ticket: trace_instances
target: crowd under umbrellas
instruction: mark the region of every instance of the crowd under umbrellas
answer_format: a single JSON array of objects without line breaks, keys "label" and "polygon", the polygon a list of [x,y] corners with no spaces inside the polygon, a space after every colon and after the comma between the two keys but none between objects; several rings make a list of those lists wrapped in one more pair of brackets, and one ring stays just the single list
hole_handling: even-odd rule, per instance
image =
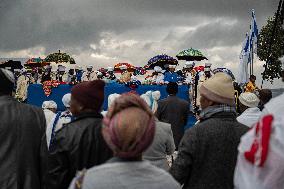
[{"label": "crowd under umbrellas", "polygon": [[[78,66],[72,72],[62,65],[57,67],[56,73],[49,64],[37,71],[23,70],[21,74],[0,68],[0,120],[0,160],[0,172],[3,176],[0,183],[0,187],[30,189],[45,188],[49,189],[70,188],[92,189],[97,188],[186,188],[274,188],[284,188],[283,128],[284,94],[272,99],[271,91],[259,89],[255,84],[256,76],[250,75],[250,81],[243,86],[235,86],[233,73],[225,68],[213,69],[210,63],[196,66],[196,61],[187,61],[182,70],[176,70],[176,62],[167,56],[172,62],[166,66],[152,64],[160,62],[151,62],[155,74],[146,75],[140,84],[166,85],[167,98],[160,100],[160,91],[149,91],[140,96],[134,93],[114,94],[108,96],[108,111],[101,112],[104,99],[104,91],[106,83],[115,82],[124,85],[139,79],[137,75],[143,70],[135,71],[127,64],[118,64],[119,71],[112,67],[105,69],[107,75],[99,74],[89,65],[85,71]],[[49,101],[43,103],[42,109],[25,104],[26,87],[32,83],[43,83],[55,80],[60,83],[73,85],[71,93],[64,96],[62,100],[66,110],[58,113],[56,103]],[[189,94],[194,100],[190,103],[177,97],[179,85],[189,85]],[[192,127],[184,131],[184,126],[188,120],[188,115],[194,113],[197,120]],[[68,80],[72,74],[76,80]],[[15,83],[19,84],[15,90]]]}]

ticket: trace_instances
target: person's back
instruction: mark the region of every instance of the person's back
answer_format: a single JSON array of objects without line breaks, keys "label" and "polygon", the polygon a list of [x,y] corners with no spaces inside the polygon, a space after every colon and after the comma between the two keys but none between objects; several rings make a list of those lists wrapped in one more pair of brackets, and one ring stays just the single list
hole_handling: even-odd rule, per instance
[{"label": "person's back", "polygon": [[173,133],[174,138],[176,147],[178,147],[180,141],[183,135],[184,131],[184,127],[186,124],[189,111],[189,103],[186,101],[177,97],[178,96],[168,96],[167,98],[162,100],[158,102],[158,109],[156,114],[158,119],[162,122],[165,122],[171,124],[171,126]]},{"label": "person's back", "polygon": [[[188,180],[184,181],[185,185],[185,188],[223,188],[233,188],[233,175],[238,153],[237,148],[240,141],[240,138],[249,128],[241,124],[236,121],[236,116],[230,113],[220,113],[213,116],[209,119],[198,124],[194,127],[189,129],[185,134],[180,146],[181,151],[188,151],[187,147],[194,141],[194,146],[191,146],[194,153],[194,164],[192,165],[190,173],[186,173],[187,169],[182,170],[185,172],[178,174],[191,175]],[[173,167],[171,172],[175,174],[175,167]],[[181,161],[178,158],[177,161]]]},{"label": "person's back", "polygon": [[153,143],[151,145],[143,154],[143,159],[148,160],[154,165],[160,168],[167,170],[169,169],[169,166],[167,160],[167,155],[171,155],[174,153],[175,149],[174,141],[170,123],[169,124],[157,121],[156,122],[156,129]]},{"label": "person's back", "polygon": [[213,188],[224,189],[233,188],[233,176],[237,158],[237,148],[242,135],[250,129],[248,127],[237,122],[236,117],[236,113],[234,93],[234,89],[232,83],[232,79],[224,73],[217,73],[201,85],[200,90],[200,103],[202,110],[200,114],[200,122],[193,127],[187,130],[180,144],[177,158],[174,162],[170,170],[170,172],[179,183],[184,184],[184,188],[189,189],[205,189]]},{"label": "person's back", "polygon": [[[156,167],[145,161],[138,161],[128,162],[119,161],[115,162],[110,162],[100,166],[95,167],[87,171],[84,180],[87,181],[82,184],[82,189],[92,189],[96,188],[101,189],[107,189],[111,188],[120,189],[144,189],[148,188],[155,189],[176,189],[180,188],[179,184],[165,171]],[[75,184],[70,184],[73,186]]]},{"label": "person's back", "polygon": [[102,127],[102,120],[103,116],[99,113],[104,99],[104,82],[96,80],[97,81],[85,82],[79,84],[72,88],[70,108],[71,113],[76,117],[75,120],[68,124],[64,125],[62,129],[55,133],[54,141],[52,139],[49,147],[48,164],[48,172],[46,176],[45,183],[46,188],[51,189],[56,189],[67,188],[75,175],[77,171],[104,163],[113,156],[112,152],[108,147],[103,139],[101,131]]},{"label": "person's back", "polygon": [[31,189],[40,189],[40,159],[39,159],[41,140],[45,130],[45,119],[42,110],[18,102],[11,97],[7,96],[0,96],[0,108],[1,112],[0,117],[1,122],[0,123],[0,172],[1,176],[0,181],[0,188],[12,189],[16,188]]}]

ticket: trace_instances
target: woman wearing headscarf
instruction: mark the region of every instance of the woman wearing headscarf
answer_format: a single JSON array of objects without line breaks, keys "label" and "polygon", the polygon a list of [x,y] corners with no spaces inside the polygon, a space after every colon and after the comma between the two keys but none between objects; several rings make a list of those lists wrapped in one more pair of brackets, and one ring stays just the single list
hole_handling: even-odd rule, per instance
[{"label": "woman wearing headscarf", "polygon": [[73,87],[71,91],[71,97],[70,110],[73,116],[75,116],[75,120],[68,124],[63,125],[61,129],[56,132],[55,137],[49,147],[48,164],[48,171],[45,184],[47,189],[62,189],[67,188],[78,170],[82,170],[85,168],[90,168],[93,166],[98,165],[103,163],[112,157],[112,152],[106,144],[102,136],[101,131],[102,116],[100,112],[104,99],[104,89],[105,83],[99,79],[94,81],[84,82]]},{"label": "woman wearing headscarf", "polygon": [[180,188],[179,184],[164,170],[157,168],[146,161],[142,161],[142,154],[152,143],[155,131],[155,119],[152,112],[144,101],[138,96],[134,94],[124,94],[113,103],[104,119],[103,136],[108,145],[112,150],[115,157],[103,165],[89,169],[85,174],[81,175],[74,179],[74,180],[69,188],[98,189],[106,188],[118,189],[131,188],[140,189],[144,188],[159,189],[171,189]]},{"label": "woman wearing headscarf", "polygon": [[[175,152],[175,147],[172,130],[171,129],[171,125],[167,123],[161,122],[156,118],[155,117],[156,129],[153,143],[151,145],[143,154],[143,159],[148,160],[154,165],[165,170],[169,170],[169,163],[167,159],[167,156],[171,155]],[[159,91],[149,91],[144,94],[141,95],[141,97],[148,105],[151,109],[154,114],[157,111],[158,105],[157,101],[159,100],[161,95]]]}]

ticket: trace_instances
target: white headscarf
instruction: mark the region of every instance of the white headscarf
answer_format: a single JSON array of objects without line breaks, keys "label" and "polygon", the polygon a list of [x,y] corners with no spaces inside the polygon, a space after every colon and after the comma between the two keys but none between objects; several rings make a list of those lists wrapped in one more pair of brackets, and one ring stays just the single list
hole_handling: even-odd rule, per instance
[{"label": "white headscarf", "polygon": [[161,95],[160,92],[161,91],[147,91],[146,93],[141,95],[140,97],[147,103],[150,108],[151,108],[152,112],[156,112],[158,107],[158,100],[159,100]]},{"label": "white headscarf", "polygon": [[55,102],[51,100],[52,101],[44,101],[42,105],[42,108],[45,109],[57,109],[57,105],[56,102]]},{"label": "white headscarf", "polygon": [[62,99],[62,101],[63,105],[67,108],[70,108],[71,97],[71,93],[67,93],[69,94],[65,94]]}]

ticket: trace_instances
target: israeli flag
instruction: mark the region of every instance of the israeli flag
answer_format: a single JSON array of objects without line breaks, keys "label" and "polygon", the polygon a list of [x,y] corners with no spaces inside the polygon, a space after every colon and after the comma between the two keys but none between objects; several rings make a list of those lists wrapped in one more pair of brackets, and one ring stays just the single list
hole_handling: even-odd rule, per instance
[{"label": "israeli flag", "polygon": [[240,62],[238,67],[238,71],[237,82],[240,84],[244,84],[248,82],[248,62],[249,64],[251,60],[250,49],[250,37],[248,33],[246,33],[246,37],[243,43],[242,48],[240,55]]},{"label": "israeli flag", "polygon": [[250,38],[250,49],[253,49],[253,52],[256,53],[257,53],[257,44],[258,36],[259,32],[258,34],[258,29],[255,16],[255,12],[253,8],[252,11],[252,19],[251,23]]}]

